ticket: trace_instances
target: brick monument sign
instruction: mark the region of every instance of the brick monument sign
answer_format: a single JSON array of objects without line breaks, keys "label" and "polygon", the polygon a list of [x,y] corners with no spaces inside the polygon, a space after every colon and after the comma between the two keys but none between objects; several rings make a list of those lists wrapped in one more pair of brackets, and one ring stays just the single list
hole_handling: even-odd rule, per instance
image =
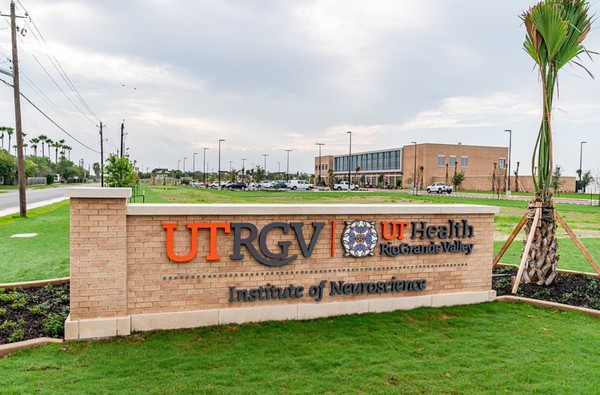
[{"label": "brick monument sign", "polygon": [[493,215],[499,211],[496,207],[468,205],[285,205],[127,204],[132,190],[125,188],[68,188],[67,195],[71,200],[71,312],[65,324],[65,338],[69,340],[128,335],[133,331],[181,328],[271,320],[311,319],[336,315],[485,302],[495,299],[495,292],[491,290],[491,263],[493,259]]}]

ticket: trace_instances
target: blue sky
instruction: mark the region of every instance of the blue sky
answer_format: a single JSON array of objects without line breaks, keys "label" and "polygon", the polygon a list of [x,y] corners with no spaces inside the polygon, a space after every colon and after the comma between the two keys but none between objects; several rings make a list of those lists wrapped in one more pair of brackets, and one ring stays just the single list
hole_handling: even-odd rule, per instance
[{"label": "blue sky", "polygon": [[[203,148],[207,147],[208,169],[216,169],[218,140],[222,138],[222,169],[240,168],[244,157],[247,166],[263,164],[266,152],[268,171],[285,170],[286,149],[290,149],[290,170],[312,172],[312,158],[318,154],[317,142],[324,143],[323,155],[348,152],[348,130],[352,131],[353,152],[403,146],[411,142],[452,143],[498,146],[508,146],[508,129],[512,130],[513,163],[521,161],[521,174],[528,173],[535,138],[541,117],[541,91],[533,62],[521,48],[525,33],[519,15],[535,2],[484,0],[381,0],[377,1],[325,0],[318,1],[206,0],[50,1],[24,0],[17,4],[18,11],[27,11],[46,42],[39,38],[31,22],[24,26],[30,29],[19,41],[21,70],[29,81],[22,81],[22,91],[59,124],[94,150],[98,150],[98,119],[107,125],[107,151],[115,151],[119,145],[119,126],[124,118],[130,157],[146,168],[182,166],[184,156],[189,171],[196,151],[196,169],[201,168]],[[580,141],[588,141],[583,147],[583,168],[600,176],[600,99],[600,85],[579,68],[567,66],[559,78],[560,94],[554,110],[555,163],[571,176],[579,167]],[[99,161],[99,155],[72,140],[25,103],[22,122],[29,138],[43,133],[54,139],[64,138],[73,147],[72,160]],[[57,83],[77,103],[49,60],[56,58],[94,114],[78,111],[58,88]],[[0,90],[0,114],[3,124],[13,126],[12,91],[6,87]],[[0,33],[0,58],[10,56],[10,34],[6,22]],[[586,42],[587,49],[600,51],[600,33],[595,25]],[[600,59],[581,59],[591,73],[600,78]],[[1,0],[0,11],[8,12],[8,0]],[[45,74],[39,63],[54,77],[56,84]],[[598,3],[591,3],[592,14],[598,12]]]}]

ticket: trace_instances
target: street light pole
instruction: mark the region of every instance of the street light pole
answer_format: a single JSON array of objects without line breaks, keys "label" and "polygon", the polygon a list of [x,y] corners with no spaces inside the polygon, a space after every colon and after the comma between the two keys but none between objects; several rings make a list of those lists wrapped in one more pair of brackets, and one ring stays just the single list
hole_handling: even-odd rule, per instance
[{"label": "street light pole", "polygon": [[245,164],[246,158],[241,158],[242,162],[242,181],[245,181]]},{"label": "street light pole", "polygon": [[290,181],[289,180],[289,153],[293,150],[289,149],[286,149],[287,157],[286,174],[286,182]]},{"label": "street light pole", "polygon": [[580,153],[579,170],[579,180],[581,183],[582,177],[582,171],[583,173],[582,166],[582,150],[583,144],[588,143],[585,141],[581,141],[580,144]]},{"label": "street light pole", "polygon": [[413,140],[412,144],[414,144],[414,163],[413,182],[413,187],[415,195],[417,194],[417,182],[416,178],[417,178],[416,172],[417,164],[417,142],[414,142]]},{"label": "street light pole", "polygon": [[206,150],[210,149],[205,147],[203,149],[203,182],[206,183]]},{"label": "street light pole", "polygon": [[185,157],[183,159],[183,172],[185,176],[185,168],[186,160],[189,158]]},{"label": "street light pole", "polygon": [[192,180],[193,182],[195,175],[195,156],[199,154],[197,153],[193,153],[193,165]]},{"label": "street light pole", "polygon": [[349,151],[348,170],[349,178],[348,183],[349,181],[348,188],[349,193],[351,190],[351,177],[352,157],[351,150],[352,132],[350,131],[346,132],[349,134]]},{"label": "street light pole", "polygon": [[219,139],[218,142],[218,189],[221,189],[221,166],[220,168],[221,162],[221,142],[222,142],[226,141],[223,139]]},{"label": "street light pole", "polygon": [[264,163],[265,179],[267,175],[267,156],[269,156],[269,154],[262,154],[264,157]]},{"label": "street light pole", "polygon": [[322,178],[321,173],[322,173],[321,154],[321,147],[326,144],[322,143],[317,143],[315,144],[319,146],[319,165],[318,182],[318,186],[321,186]]},{"label": "street light pole", "polygon": [[506,195],[509,196],[511,195],[510,181],[511,175],[511,164],[512,156],[511,149],[512,135],[512,131],[510,130],[506,130],[504,131],[509,133],[509,147],[508,168],[508,183],[506,191]]}]

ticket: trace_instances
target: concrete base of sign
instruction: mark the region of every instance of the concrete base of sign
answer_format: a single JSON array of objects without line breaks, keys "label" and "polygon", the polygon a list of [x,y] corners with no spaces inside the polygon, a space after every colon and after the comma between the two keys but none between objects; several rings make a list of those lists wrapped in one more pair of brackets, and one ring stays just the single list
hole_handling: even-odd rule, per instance
[{"label": "concrete base of sign", "polygon": [[68,317],[65,323],[65,340],[79,340],[110,337],[115,336],[125,336],[135,331],[145,331],[161,329],[170,329],[191,328],[215,325],[270,321],[311,319],[352,314],[389,312],[399,310],[408,310],[421,307],[435,307],[472,304],[494,301],[496,297],[496,291],[490,291],[416,296],[414,297],[365,299],[356,301],[315,304],[314,303],[267,306],[260,306],[245,308],[235,308],[198,311],[158,313],[133,315],[127,317],[88,319],[73,321]]}]

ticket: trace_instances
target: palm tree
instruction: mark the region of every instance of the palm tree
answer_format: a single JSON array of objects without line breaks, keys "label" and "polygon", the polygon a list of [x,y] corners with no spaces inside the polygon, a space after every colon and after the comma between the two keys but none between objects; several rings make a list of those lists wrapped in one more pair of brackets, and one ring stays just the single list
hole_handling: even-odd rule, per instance
[{"label": "palm tree", "polygon": [[2,141],[2,149],[4,149],[4,132],[6,132],[7,127],[5,126],[0,126],[0,138]]},{"label": "palm tree", "polygon": [[46,142],[48,149],[48,158],[51,162],[51,148],[54,142],[52,139],[48,138],[46,138]]},{"label": "palm tree", "polygon": [[46,135],[39,135],[38,138],[42,145],[41,154],[42,158],[43,157],[45,153],[45,149],[44,145],[48,138]]},{"label": "palm tree", "polygon": [[10,150],[11,142],[11,136],[13,135],[14,131],[14,129],[9,127],[4,127],[4,131],[7,133],[8,137],[8,146]]},{"label": "palm tree", "polygon": [[62,143],[66,140],[62,139],[58,141],[55,141],[52,145],[55,149],[55,162],[57,165],[58,161],[58,149],[62,147]]},{"label": "palm tree", "polygon": [[40,139],[36,137],[30,139],[30,143],[32,148],[34,149],[34,156],[37,156],[37,150],[38,144],[40,141]]},{"label": "palm tree", "polygon": [[[590,6],[583,0],[545,0],[535,5],[521,15],[525,25],[527,33],[524,44],[524,49],[533,59],[537,66],[542,87],[543,108],[542,119],[532,159],[533,179],[535,190],[535,198],[528,206],[528,220],[525,226],[526,232],[534,231],[532,247],[529,252],[523,274],[523,283],[552,284],[555,278],[558,259],[557,251],[558,245],[555,235],[556,225],[551,189],[553,165],[553,144],[551,122],[554,94],[557,83],[558,71],[569,62],[581,67],[591,75],[583,65],[573,59],[588,51],[581,45],[591,28],[591,17],[588,12]],[[531,230],[536,204],[542,206],[541,226]]]}]

